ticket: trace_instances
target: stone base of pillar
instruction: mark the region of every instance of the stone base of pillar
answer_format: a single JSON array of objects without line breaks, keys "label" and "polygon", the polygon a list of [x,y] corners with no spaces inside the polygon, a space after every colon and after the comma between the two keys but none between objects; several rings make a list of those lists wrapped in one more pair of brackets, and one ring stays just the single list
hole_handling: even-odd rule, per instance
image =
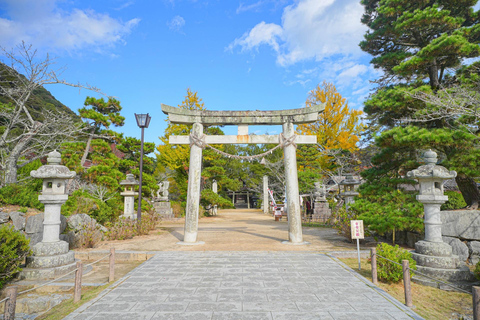
[{"label": "stone base of pillar", "polygon": [[280,243],[290,245],[309,245],[310,243],[311,242],[304,241],[296,243],[289,241],[283,241]]},{"label": "stone base of pillar", "polygon": [[180,241],[181,242],[177,242],[176,244],[181,245],[189,246],[202,245],[206,243],[203,241],[192,242],[188,242]]},{"label": "stone base of pillar", "polygon": [[[452,250],[451,246],[445,243],[437,242],[430,242],[422,240],[415,244],[415,250],[412,254],[412,258],[417,262],[417,270],[421,273],[433,278],[454,283],[458,283],[463,286],[464,282],[473,282],[476,280],[473,274],[465,264],[465,263],[459,260],[458,256],[452,254]],[[424,277],[419,274],[415,274],[412,279],[415,282],[420,284],[448,290],[454,290],[450,286],[450,288],[437,281]]]},{"label": "stone base of pillar", "polygon": [[330,208],[328,202],[315,202],[314,204],[314,208],[312,218],[311,216],[312,221],[318,221],[324,223],[330,218],[332,213]]},{"label": "stone base of pillar", "polygon": [[173,213],[173,209],[171,208],[171,204],[169,201],[163,202],[156,201],[154,204],[155,213],[159,215],[164,220],[170,220],[175,218],[174,214]]},{"label": "stone base of pillar", "polygon": [[18,279],[35,280],[43,280],[52,279],[63,275],[75,269],[76,267],[76,263],[73,251],[69,251],[69,246],[67,242],[63,241],[58,241],[54,242],[41,242],[36,244],[32,249],[33,255],[26,258],[26,266],[19,274]]}]

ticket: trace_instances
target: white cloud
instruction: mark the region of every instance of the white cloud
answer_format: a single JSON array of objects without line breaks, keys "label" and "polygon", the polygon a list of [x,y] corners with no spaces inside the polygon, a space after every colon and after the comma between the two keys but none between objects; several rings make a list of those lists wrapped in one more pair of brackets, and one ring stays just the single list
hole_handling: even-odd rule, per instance
[{"label": "white cloud", "polygon": [[124,3],[123,4],[116,8],[114,9],[117,10],[122,10],[128,7],[129,7],[135,3],[133,1],[129,1]]},{"label": "white cloud", "polygon": [[261,0],[252,4],[246,5],[244,3],[240,3],[239,7],[236,9],[236,13],[238,14],[244,12],[252,10],[256,11],[257,10],[264,4],[264,1]]},{"label": "white cloud", "polygon": [[337,76],[337,80],[339,84],[343,85],[351,83],[353,79],[357,78],[361,75],[365,74],[368,70],[368,66],[360,64],[357,64],[344,70]]},{"label": "white cloud", "polygon": [[248,32],[247,32],[240,38],[235,39],[226,49],[231,50],[235,47],[239,45],[242,49],[242,51],[246,50],[250,50],[256,48],[262,44],[266,44],[271,46],[275,51],[279,52],[279,45],[278,41],[282,39],[283,31],[281,27],[275,24],[271,23],[268,24],[262,21],[262,22],[258,24]]},{"label": "white cloud", "polygon": [[[231,49],[239,45],[243,51],[255,49],[264,44],[271,46],[277,53],[277,63],[283,66],[291,65],[303,60],[314,59],[318,61],[337,55],[357,55],[361,54],[358,44],[367,28],[361,24],[360,20],[363,13],[363,8],[358,0],[300,0],[284,8],[281,25],[262,22],[255,26],[241,37],[234,40],[227,48]],[[264,30],[267,26],[276,32],[262,32],[263,37],[258,42],[258,35],[253,31]]]},{"label": "white cloud", "polygon": [[98,48],[112,46],[118,43],[125,43],[125,38],[138,23],[141,19],[131,19],[125,23],[106,14],[98,13],[92,10],[71,9],[70,11],[60,9],[57,5],[58,0],[25,0],[21,1],[5,0],[6,18],[0,18],[0,42],[5,46],[12,46],[22,41],[32,44],[37,47],[46,47],[50,49],[76,50],[88,47]]},{"label": "white cloud", "polygon": [[184,18],[178,15],[167,22],[167,26],[172,30],[177,32],[181,32],[181,30],[185,24],[185,22]]}]

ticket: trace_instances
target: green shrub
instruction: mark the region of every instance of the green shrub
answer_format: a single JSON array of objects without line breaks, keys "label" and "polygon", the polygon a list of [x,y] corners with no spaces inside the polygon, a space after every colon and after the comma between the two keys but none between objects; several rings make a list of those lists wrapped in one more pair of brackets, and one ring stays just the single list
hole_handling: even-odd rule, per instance
[{"label": "green shrub", "polygon": [[477,280],[480,280],[480,260],[479,260],[476,265],[474,271],[474,275]]},{"label": "green shrub", "polygon": [[120,217],[117,221],[113,222],[107,222],[104,226],[109,230],[104,234],[108,240],[123,240],[130,239],[138,235],[145,235],[149,233],[149,231],[154,230],[157,224],[160,220],[160,216],[157,214],[142,214],[141,221],[139,225],[138,220],[133,220],[129,218]]},{"label": "green shrub", "polygon": [[0,203],[7,205],[18,205],[24,207],[35,208],[39,210],[43,210],[44,206],[38,199],[39,192],[41,191],[41,182],[35,181],[40,179],[34,179],[36,180],[31,180],[25,183],[10,184],[0,188]]},{"label": "green shrub", "polygon": [[[386,243],[381,243],[376,246],[377,258],[377,271],[378,279],[384,282],[393,282],[395,283],[403,279],[402,260],[408,260],[410,269],[416,270],[416,261],[414,261],[410,252],[399,247],[398,245],[392,246]],[[396,262],[401,265],[398,265],[382,258],[377,256],[381,256],[388,259]],[[410,277],[413,277],[413,272],[410,272]]]},{"label": "green shrub", "polygon": [[129,218],[120,217],[117,221],[113,222],[106,222],[105,227],[109,230],[104,234],[108,240],[124,240],[133,238],[137,233],[137,229],[135,221]]},{"label": "green shrub", "polygon": [[448,201],[441,206],[441,210],[454,210],[463,208],[467,206],[462,194],[460,192],[450,191],[446,191],[445,193],[448,197]]},{"label": "green shrub", "polygon": [[220,208],[234,208],[233,204],[232,204],[231,200],[228,200],[215,193],[210,189],[203,189],[201,193],[201,197],[200,204],[204,207],[212,206],[217,205],[219,209]]},{"label": "green shrub", "polygon": [[108,221],[113,221],[120,215],[123,209],[123,203],[121,200],[121,196],[119,195],[105,202],[95,198],[85,190],[80,189],[73,192],[73,193],[62,207],[61,210],[62,214],[67,217],[71,215],[82,213],[88,214],[98,222],[98,223],[103,224]]},{"label": "green shrub", "polygon": [[148,231],[154,230],[157,224],[160,220],[160,216],[159,215],[154,213],[155,214],[146,214],[142,215],[140,224],[139,225],[137,220],[137,223],[138,235],[146,235],[150,232]]},{"label": "green shrub", "polygon": [[29,245],[30,240],[25,237],[21,232],[15,231],[11,225],[4,225],[0,227],[0,289],[17,273],[21,270],[20,266],[26,256],[32,254]]}]

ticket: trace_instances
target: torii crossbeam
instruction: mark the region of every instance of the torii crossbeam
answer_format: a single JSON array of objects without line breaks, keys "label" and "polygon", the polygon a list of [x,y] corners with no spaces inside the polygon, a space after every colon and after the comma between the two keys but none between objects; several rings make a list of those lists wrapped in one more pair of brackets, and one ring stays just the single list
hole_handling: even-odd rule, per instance
[{"label": "torii crossbeam", "polygon": [[[296,160],[296,144],[316,144],[316,136],[296,136],[294,130],[294,124],[312,123],[318,119],[318,114],[324,110],[325,104],[317,105],[310,107],[298,109],[271,111],[204,111],[183,109],[161,104],[162,111],[167,114],[171,123],[182,124],[194,124],[190,136],[169,136],[169,144],[191,144],[190,159],[184,240],[180,244],[196,245],[204,242],[197,241],[202,154],[205,144],[266,144],[283,143],[284,159],[287,194],[287,207],[289,230],[288,240],[282,243],[295,244],[304,244],[302,230],[299,197],[297,165]],[[238,135],[210,136],[203,135],[203,125],[238,125]],[[248,125],[282,125],[283,131],[281,135],[248,135]]]}]

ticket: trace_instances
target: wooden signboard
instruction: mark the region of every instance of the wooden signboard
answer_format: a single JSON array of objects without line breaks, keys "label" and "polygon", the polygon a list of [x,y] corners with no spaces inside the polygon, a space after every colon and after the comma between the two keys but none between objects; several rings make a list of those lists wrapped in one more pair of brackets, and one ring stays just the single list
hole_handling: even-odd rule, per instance
[{"label": "wooden signboard", "polygon": [[363,220],[351,220],[351,234],[352,240],[357,239],[364,239],[364,233]]}]

